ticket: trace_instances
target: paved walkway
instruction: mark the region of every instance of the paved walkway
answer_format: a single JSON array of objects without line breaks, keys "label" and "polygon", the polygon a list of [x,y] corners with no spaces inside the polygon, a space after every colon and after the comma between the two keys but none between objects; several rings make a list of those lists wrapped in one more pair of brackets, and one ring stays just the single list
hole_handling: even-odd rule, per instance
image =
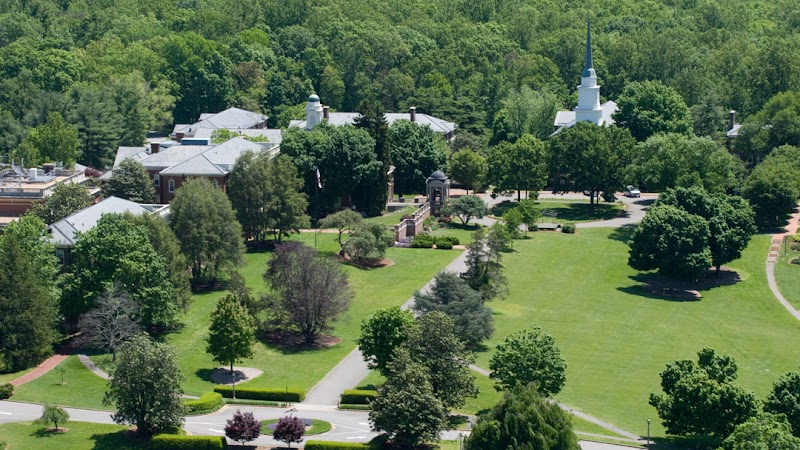
[{"label": "paved walkway", "polygon": [[800,320],[800,312],[783,296],[778,287],[774,272],[782,245],[785,238],[797,234],[800,223],[800,210],[796,210],[790,219],[789,223],[783,233],[773,235],[769,252],[766,261],[766,271],[768,284],[775,297],[781,304],[795,319]]},{"label": "paved walkway", "polygon": [[69,355],[63,354],[55,354],[41,363],[33,370],[11,381],[10,384],[17,386],[24,384],[42,376],[60,364]]}]

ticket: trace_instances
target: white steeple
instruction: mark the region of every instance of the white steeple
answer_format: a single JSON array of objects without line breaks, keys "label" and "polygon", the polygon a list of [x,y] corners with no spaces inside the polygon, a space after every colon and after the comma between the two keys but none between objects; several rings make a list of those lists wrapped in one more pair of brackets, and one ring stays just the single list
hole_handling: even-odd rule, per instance
[{"label": "white steeple", "polygon": [[321,104],[320,99],[316,94],[313,94],[309,97],[306,109],[306,129],[311,130],[315,126],[320,123],[323,117],[323,108]]},{"label": "white steeple", "polygon": [[586,49],[584,67],[581,76],[581,83],[578,87],[578,103],[575,109],[575,121],[585,121],[600,125],[602,118],[602,109],[600,105],[600,86],[597,85],[597,78],[593,66],[591,42],[591,31],[590,22],[587,18],[587,28]]}]

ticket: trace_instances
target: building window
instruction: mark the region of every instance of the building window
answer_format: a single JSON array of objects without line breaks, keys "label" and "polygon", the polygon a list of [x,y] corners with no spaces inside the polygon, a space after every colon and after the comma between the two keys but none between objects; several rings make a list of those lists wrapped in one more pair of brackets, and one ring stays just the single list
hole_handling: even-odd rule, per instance
[{"label": "building window", "polygon": [[219,188],[219,183],[217,179],[212,179],[212,184],[214,188]]},{"label": "building window", "polygon": [[174,179],[170,178],[168,181],[168,189],[170,193],[173,193],[175,190],[175,183]]},{"label": "building window", "polygon": [[160,185],[160,176],[159,174],[155,174],[153,180],[154,185],[155,187],[159,187]]},{"label": "building window", "polygon": [[65,250],[61,248],[57,248],[56,251],[56,256],[60,263],[63,265],[65,264]]}]

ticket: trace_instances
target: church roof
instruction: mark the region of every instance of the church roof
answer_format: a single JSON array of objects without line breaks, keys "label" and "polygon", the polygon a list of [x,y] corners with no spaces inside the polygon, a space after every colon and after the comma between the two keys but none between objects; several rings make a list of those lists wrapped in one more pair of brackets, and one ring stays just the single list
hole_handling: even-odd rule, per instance
[{"label": "church roof", "polygon": [[[560,129],[573,127],[577,122],[575,118],[575,111],[558,111],[555,118],[554,125],[557,129],[551,136],[556,134],[562,130]],[[613,118],[613,114],[618,111],[618,105],[613,101],[608,101],[600,105],[601,111],[601,116],[600,125],[612,125],[616,122]]]}]

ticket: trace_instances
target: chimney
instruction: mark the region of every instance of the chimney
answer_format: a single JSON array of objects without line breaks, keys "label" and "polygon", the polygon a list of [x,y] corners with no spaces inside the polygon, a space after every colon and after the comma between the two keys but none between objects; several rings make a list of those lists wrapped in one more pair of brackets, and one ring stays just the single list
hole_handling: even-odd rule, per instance
[{"label": "chimney", "polygon": [[727,129],[728,131],[733,129],[735,124],[735,119],[736,111],[734,110],[730,110],[729,113],[729,123]]},{"label": "chimney", "polygon": [[329,106],[323,106],[323,118],[326,122],[328,121],[330,117]]},{"label": "chimney", "polygon": [[176,135],[176,140],[179,144],[181,142],[185,135],[185,133],[183,132],[177,132]]},{"label": "chimney", "polygon": [[416,107],[411,107],[409,108],[410,120],[412,122],[416,122]]},{"label": "chimney", "polygon": [[159,143],[153,142],[150,144],[151,154],[155,154],[159,153],[160,149],[160,147]]}]

